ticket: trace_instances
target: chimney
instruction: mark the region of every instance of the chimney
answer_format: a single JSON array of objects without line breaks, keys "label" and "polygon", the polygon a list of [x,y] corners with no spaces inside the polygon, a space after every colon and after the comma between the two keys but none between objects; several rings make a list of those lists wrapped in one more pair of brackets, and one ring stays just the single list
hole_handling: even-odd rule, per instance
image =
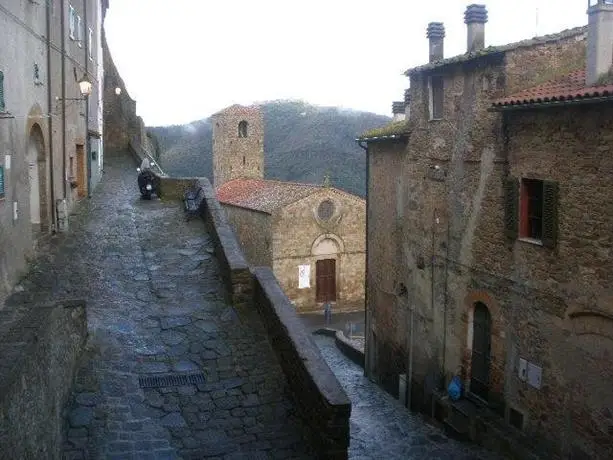
[{"label": "chimney", "polygon": [[443,23],[437,22],[432,22],[428,24],[427,31],[427,37],[429,40],[429,62],[434,62],[443,59],[444,55],[444,41],[445,31]]},{"label": "chimney", "polygon": [[586,85],[593,86],[602,76],[610,71],[613,63],[613,5],[606,0],[593,0],[589,3],[596,2],[588,8],[588,29],[587,52]]},{"label": "chimney", "polygon": [[400,121],[405,119],[405,105],[404,101],[394,101],[392,104],[393,121]]},{"label": "chimney", "polygon": [[408,120],[410,119],[410,103],[411,101],[410,88],[409,88],[405,90],[404,95],[405,115],[405,119]]},{"label": "chimney", "polygon": [[467,25],[467,52],[469,53],[483,49],[485,46],[485,24],[488,19],[487,11],[485,5],[477,4],[470,4],[465,11],[465,22]]}]

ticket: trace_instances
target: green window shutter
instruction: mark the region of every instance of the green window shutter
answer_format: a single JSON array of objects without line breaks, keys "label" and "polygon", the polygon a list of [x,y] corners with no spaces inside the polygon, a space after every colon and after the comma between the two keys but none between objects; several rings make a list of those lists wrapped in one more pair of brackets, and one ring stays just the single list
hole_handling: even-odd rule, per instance
[{"label": "green window shutter", "polygon": [[3,72],[0,71],[0,112],[4,112],[5,110],[4,88],[4,77]]},{"label": "green window shutter", "polygon": [[504,187],[505,219],[505,236],[510,240],[515,240],[518,236],[518,229],[519,225],[518,221],[519,201],[519,183],[517,179],[509,176],[504,181]]},{"label": "green window shutter", "polygon": [[557,245],[558,229],[558,213],[559,191],[558,182],[544,181],[543,184],[543,215],[542,240],[544,247],[553,248]]},{"label": "green window shutter", "polygon": [[4,166],[0,166],[0,198],[4,198],[5,197],[4,170]]}]

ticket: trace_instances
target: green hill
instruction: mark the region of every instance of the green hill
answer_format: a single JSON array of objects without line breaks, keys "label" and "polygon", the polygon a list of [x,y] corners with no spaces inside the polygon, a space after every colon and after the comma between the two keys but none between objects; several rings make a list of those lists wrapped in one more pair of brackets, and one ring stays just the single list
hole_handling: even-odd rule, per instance
[{"label": "green hill", "polygon": [[[321,184],[326,174],[330,175],[332,185],[361,196],[365,196],[365,153],[354,140],[357,136],[367,130],[381,126],[389,122],[391,118],[375,114],[328,107],[318,107],[299,101],[275,101],[262,104],[265,126],[265,178]],[[149,128],[159,141],[161,165],[166,172],[173,175],[188,176],[200,175],[212,179],[212,126],[207,119],[188,124]]]}]

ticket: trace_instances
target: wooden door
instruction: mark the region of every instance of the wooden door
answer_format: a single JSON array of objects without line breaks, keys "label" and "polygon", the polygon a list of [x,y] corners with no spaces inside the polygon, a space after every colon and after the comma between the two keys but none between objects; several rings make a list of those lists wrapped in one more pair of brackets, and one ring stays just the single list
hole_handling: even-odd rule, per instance
[{"label": "wooden door", "polygon": [[78,195],[80,198],[85,197],[87,192],[86,173],[85,155],[84,150],[84,145],[78,143],[76,147],[77,161],[77,173]]},{"label": "wooden door", "polygon": [[473,327],[473,338],[472,351],[470,392],[487,401],[489,387],[490,362],[491,340],[491,316],[486,305],[478,301],[474,306]]},{"label": "wooden door", "polygon": [[317,302],[329,302],[336,301],[336,259],[325,259],[316,261],[316,298]]}]

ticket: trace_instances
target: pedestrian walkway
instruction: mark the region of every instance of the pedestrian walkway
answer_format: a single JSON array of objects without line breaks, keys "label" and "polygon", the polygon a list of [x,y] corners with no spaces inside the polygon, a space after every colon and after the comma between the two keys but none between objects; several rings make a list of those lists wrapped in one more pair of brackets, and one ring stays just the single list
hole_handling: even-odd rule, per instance
[{"label": "pedestrian walkway", "polygon": [[345,357],[335,345],[333,338],[315,334],[314,338],[328,364],[335,374],[352,402],[351,427],[351,439],[349,453],[349,458],[353,460],[381,459],[424,460],[492,460],[500,458],[471,444],[464,444],[449,438],[438,429],[427,424],[420,415],[411,413],[396,400],[375,384],[363,376],[363,369]]},{"label": "pedestrian walkway", "polygon": [[66,409],[66,436],[63,454],[65,459],[205,459],[311,458],[303,441],[301,425],[285,392],[285,380],[257,314],[240,315],[223,300],[223,288],[212,242],[200,220],[185,222],[179,203],[141,200],[137,189],[135,168],[127,156],[107,160],[103,181],[93,197],[78,206],[76,215],[72,216],[70,234],[57,237],[48,243],[47,253],[34,264],[31,274],[22,284],[22,298],[13,301],[68,298],[86,298],[89,339],[77,376],[71,401]]}]

